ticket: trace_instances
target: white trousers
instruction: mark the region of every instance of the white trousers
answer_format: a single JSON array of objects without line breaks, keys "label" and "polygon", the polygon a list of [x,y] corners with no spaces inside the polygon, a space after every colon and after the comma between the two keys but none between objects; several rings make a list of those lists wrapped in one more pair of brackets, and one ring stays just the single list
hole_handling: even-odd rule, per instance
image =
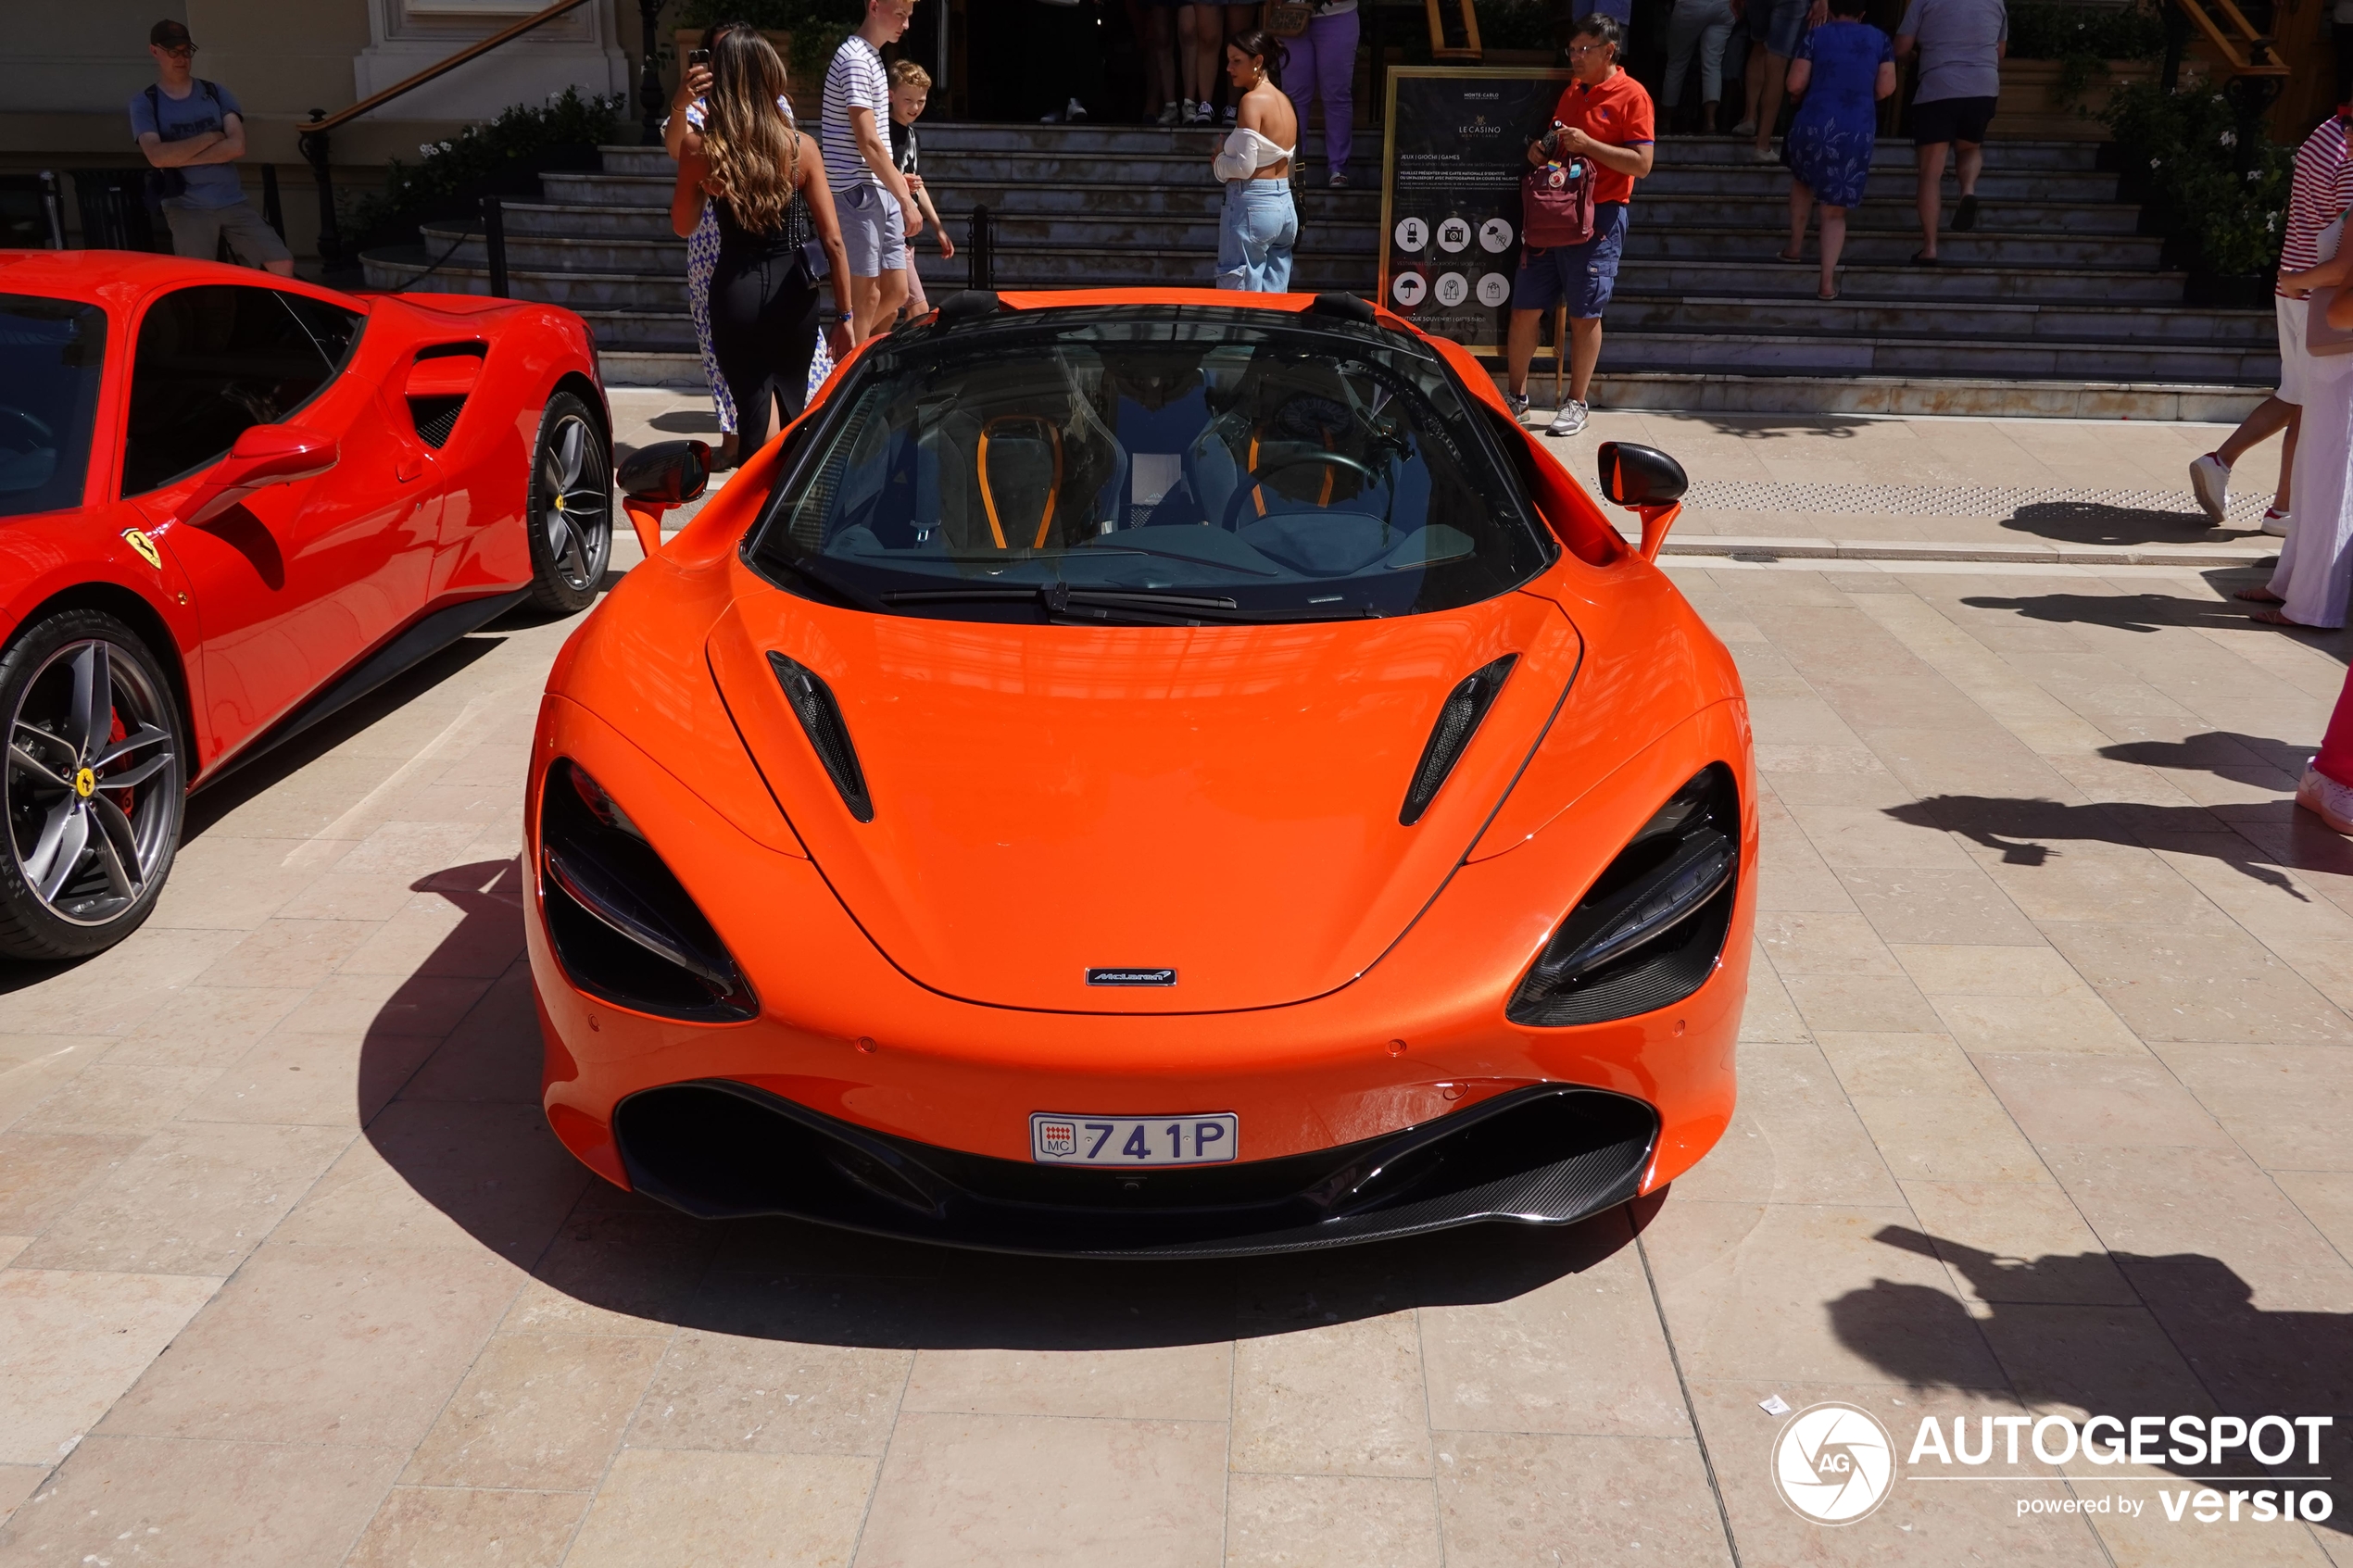
[{"label": "white trousers", "polygon": [[2315,358],[2309,361],[2291,485],[2293,521],[2270,587],[2284,599],[2280,611],[2289,620],[2307,626],[2335,628],[2347,624],[2348,593],[2353,593],[2353,355]]}]

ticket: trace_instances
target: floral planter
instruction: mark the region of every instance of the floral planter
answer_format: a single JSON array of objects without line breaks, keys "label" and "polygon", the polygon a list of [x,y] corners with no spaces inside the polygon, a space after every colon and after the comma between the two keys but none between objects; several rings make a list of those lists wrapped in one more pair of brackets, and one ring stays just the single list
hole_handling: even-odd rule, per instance
[{"label": "floral planter", "polygon": [[2160,69],[2155,62],[2116,59],[2107,62],[2107,75],[2096,74],[2069,101],[2061,103],[2061,61],[2007,59],[2001,64],[2001,88],[1994,122],[1994,133],[2010,138],[2108,141],[2110,133],[2098,116],[2115,87],[2129,82],[2155,82]]}]

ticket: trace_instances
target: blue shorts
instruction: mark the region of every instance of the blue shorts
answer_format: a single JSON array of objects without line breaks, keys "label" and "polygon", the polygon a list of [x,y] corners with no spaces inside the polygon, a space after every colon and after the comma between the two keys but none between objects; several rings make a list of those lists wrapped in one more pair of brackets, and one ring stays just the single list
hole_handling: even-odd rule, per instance
[{"label": "blue shorts", "polygon": [[[1761,37],[1768,52],[1785,61],[1795,58],[1808,31],[1807,19],[1812,0],[1754,0],[1750,11],[1752,37]],[[1760,6],[1766,13],[1760,19],[1755,13]]]},{"label": "blue shorts", "polygon": [[1625,203],[1604,203],[1594,207],[1594,237],[1579,245],[1526,251],[1513,284],[1511,306],[1516,310],[1547,310],[1565,300],[1573,319],[1601,318],[1612,295],[1625,240],[1629,208]]}]

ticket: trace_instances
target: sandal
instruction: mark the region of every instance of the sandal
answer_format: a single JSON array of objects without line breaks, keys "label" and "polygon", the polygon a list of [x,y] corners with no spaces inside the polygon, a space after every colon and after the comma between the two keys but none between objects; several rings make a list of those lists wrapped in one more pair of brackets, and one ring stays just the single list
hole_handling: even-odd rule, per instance
[{"label": "sandal", "polygon": [[2237,590],[2233,596],[2240,600],[2267,605],[2277,605],[2284,602],[2283,597],[2271,592],[2267,586],[2259,584]]},{"label": "sandal", "polygon": [[1923,251],[1916,254],[1911,257],[1910,264],[1914,266],[1934,268],[1942,265],[1940,258],[1927,254]]},{"label": "sandal", "polygon": [[1818,291],[1818,300],[1824,302],[1834,302],[1843,297],[1843,290],[1834,288],[1831,293],[1822,294]]},{"label": "sandal", "polygon": [[2255,612],[2251,615],[2251,620],[2261,624],[2275,626],[2286,629],[2311,630],[2320,629],[2308,626],[2304,623],[2294,621],[2276,609],[2267,609]]},{"label": "sandal", "polygon": [[1774,257],[1780,262],[1792,264],[1805,264],[1806,258],[1802,252],[1793,255],[1785,251],[1777,251]]}]

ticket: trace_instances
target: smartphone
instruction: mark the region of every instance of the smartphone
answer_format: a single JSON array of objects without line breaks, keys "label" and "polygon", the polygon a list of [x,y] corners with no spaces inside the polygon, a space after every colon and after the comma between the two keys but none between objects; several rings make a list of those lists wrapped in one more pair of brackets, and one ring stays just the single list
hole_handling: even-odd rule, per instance
[{"label": "smartphone", "polygon": [[699,48],[690,51],[686,61],[689,67],[709,67],[711,52],[707,48]]}]

